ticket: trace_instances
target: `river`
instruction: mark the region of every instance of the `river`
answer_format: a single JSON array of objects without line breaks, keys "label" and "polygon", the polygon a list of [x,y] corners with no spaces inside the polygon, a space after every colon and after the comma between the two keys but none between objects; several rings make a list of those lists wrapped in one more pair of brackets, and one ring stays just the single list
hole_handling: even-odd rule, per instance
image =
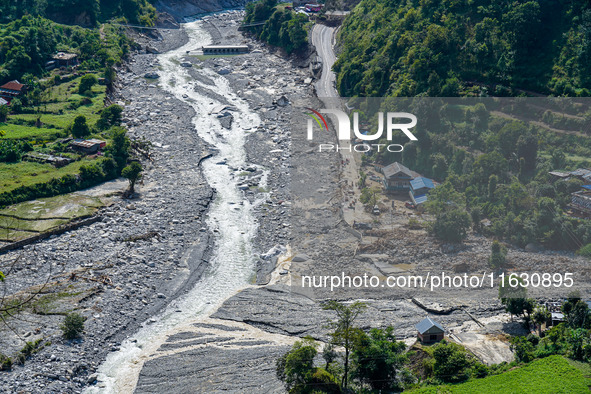
[{"label": "river", "polygon": [[[139,331],[122,343],[119,351],[110,353],[99,369],[99,384],[86,390],[87,393],[129,393],[134,391],[143,364],[175,330],[209,315],[225,300],[249,284],[254,274],[255,261],[253,251],[253,240],[256,234],[257,226],[252,204],[244,197],[233,174],[238,169],[253,165],[246,163],[245,140],[244,130],[258,126],[261,120],[234,92],[226,79],[208,68],[197,71],[214,82],[214,86],[200,82],[191,77],[188,70],[180,64],[188,51],[193,51],[211,43],[211,37],[203,27],[201,20],[182,24],[189,37],[187,44],[175,50],[158,55],[160,66],[160,86],[180,100],[191,105],[197,114],[193,119],[195,131],[199,136],[217,150],[218,154],[202,163],[202,169],[208,182],[217,192],[215,201],[210,208],[207,220],[208,230],[214,235],[215,243],[209,269],[187,294],[171,302],[163,312],[144,323]],[[237,109],[233,111],[234,121],[230,130],[221,126],[216,114],[210,114],[212,109],[224,104],[207,95],[208,90],[222,96]],[[260,187],[265,187],[264,175]]]}]

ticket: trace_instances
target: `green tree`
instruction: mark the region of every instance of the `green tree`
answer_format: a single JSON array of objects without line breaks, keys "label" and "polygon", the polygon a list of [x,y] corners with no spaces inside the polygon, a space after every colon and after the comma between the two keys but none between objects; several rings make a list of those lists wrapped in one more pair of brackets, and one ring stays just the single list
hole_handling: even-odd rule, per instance
[{"label": "green tree", "polygon": [[79,84],[78,93],[82,95],[87,93],[88,91],[92,91],[92,87],[98,83],[98,81],[97,77],[93,74],[85,74],[81,79]]},{"label": "green tree", "polygon": [[349,363],[350,354],[355,338],[359,333],[359,329],[355,327],[355,321],[366,308],[366,304],[356,301],[349,305],[345,304],[332,300],[323,305],[323,309],[335,311],[337,319],[328,323],[328,327],[333,330],[330,335],[334,344],[344,347],[345,351],[344,360],[344,373],[342,379],[342,386],[345,391],[348,387]]},{"label": "green tree", "polygon": [[523,281],[520,277],[514,274],[504,275],[502,282],[499,285],[499,298],[505,307],[506,311],[512,315],[522,316],[527,327],[529,327],[530,316],[536,306],[534,301],[527,297],[527,288],[524,286]]},{"label": "green tree", "polygon": [[471,222],[470,217],[466,211],[458,209],[453,209],[437,215],[435,222],[433,223],[432,230],[435,236],[443,241],[452,242],[460,242],[466,238]]},{"label": "green tree", "polygon": [[90,135],[90,129],[87,123],[86,117],[83,115],[78,115],[74,120],[73,124],[71,126],[71,133],[73,137],[78,138],[83,138],[89,135]]},{"label": "green tree", "polygon": [[107,151],[108,156],[112,158],[116,162],[117,166],[117,174],[120,174],[122,170],[126,165],[129,154],[130,141],[126,135],[126,130],[120,127],[112,127],[112,142],[108,148]]},{"label": "green tree", "polygon": [[469,377],[468,368],[470,363],[465,350],[462,346],[454,343],[448,343],[445,340],[435,346],[433,350],[433,357],[435,362],[433,368],[434,375],[445,382],[457,382],[465,380]]},{"label": "green tree", "polygon": [[537,325],[538,329],[538,335],[541,336],[541,332],[542,326],[545,323],[549,322],[551,318],[551,312],[544,306],[538,306],[534,308],[532,315],[532,321]]},{"label": "green tree", "polygon": [[328,372],[321,368],[314,367],[314,359],[317,354],[317,343],[311,338],[306,338],[303,340],[295,342],[291,350],[278,359],[276,363],[276,374],[279,379],[284,382],[286,388],[289,393],[297,394],[312,393],[340,393],[340,389],[334,378]]},{"label": "green tree", "polygon": [[103,130],[113,126],[119,126],[121,122],[123,109],[121,106],[114,104],[103,109],[97,122],[97,127]]},{"label": "green tree", "polygon": [[498,269],[504,266],[506,258],[507,251],[505,246],[498,241],[494,240],[491,246],[491,255],[489,258],[489,266],[494,269]]},{"label": "green tree", "polygon": [[403,369],[408,360],[405,343],[401,341],[396,341],[393,328],[389,327],[384,330],[374,328],[368,334],[364,332],[360,332],[354,343],[351,357],[352,365],[351,377],[362,385],[368,385],[373,391],[402,391],[404,388],[403,382],[410,377],[409,372]]},{"label": "green tree", "polygon": [[141,173],[143,170],[142,166],[139,162],[135,161],[123,168],[121,175],[129,180],[129,192],[132,196],[135,191],[135,184],[141,177]]},{"label": "green tree", "polygon": [[510,339],[510,347],[514,354],[517,361],[526,363],[532,361],[534,358],[534,347],[532,343],[528,341],[526,337],[522,336],[517,336]]},{"label": "green tree", "polygon": [[6,122],[7,119],[10,111],[10,108],[7,106],[9,105],[1,105],[0,108],[0,122]]}]

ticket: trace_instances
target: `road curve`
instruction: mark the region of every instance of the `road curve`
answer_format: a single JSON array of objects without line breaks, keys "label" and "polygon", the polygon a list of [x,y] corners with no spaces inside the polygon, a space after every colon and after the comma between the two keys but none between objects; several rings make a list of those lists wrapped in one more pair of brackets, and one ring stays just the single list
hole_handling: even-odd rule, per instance
[{"label": "road curve", "polygon": [[316,84],[317,97],[322,98],[334,98],[339,97],[335,87],[335,75],[332,71],[332,67],[336,60],[336,57],[333,48],[333,44],[335,28],[319,24],[316,24],[312,31],[312,42],[316,49],[319,56],[322,60],[323,65],[321,77]]}]

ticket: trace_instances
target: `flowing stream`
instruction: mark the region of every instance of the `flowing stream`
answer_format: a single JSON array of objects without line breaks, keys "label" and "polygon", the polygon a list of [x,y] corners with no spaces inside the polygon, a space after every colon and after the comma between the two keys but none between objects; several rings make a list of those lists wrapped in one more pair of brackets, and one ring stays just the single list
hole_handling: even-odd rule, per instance
[{"label": "flowing stream", "polygon": [[[246,167],[245,136],[244,130],[258,126],[261,120],[233,91],[227,79],[208,69],[198,70],[214,82],[215,86],[204,84],[190,77],[188,70],[180,65],[188,50],[193,51],[211,43],[211,37],[201,26],[201,22],[197,20],[183,25],[189,36],[189,42],[181,48],[159,55],[161,87],[182,101],[191,105],[197,114],[192,121],[199,136],[217,149],[218,155],[202,163],[203,171],[208,182],[218,193],[210,208],[207,220],[208,229],[215,235],[215,244],[210,268],[187,294],[174,301],[160,314],[144,324],[135,335],[122,343],[119,351],[110,353],[99,369],[99,384],[86,390],[87,393],[128,393],[134,390],[144,361],[156,351],[174,329],[211,314],[220,303],[231,296],[238,290],[248,285],[255,266],[252,245],[257,226],[253,213],[253,207],[238,188],[238,182],[232,175],[233,169]],[[209,90],[223,97],[238,110],[233,112],[234,121],[230,130],[222,128],[215,114],[210,114],[213,108],[223,104],[205,94]],[[265,175],[260,186],[265,187]],[[226,165],[217,164],[225,159]]]}]

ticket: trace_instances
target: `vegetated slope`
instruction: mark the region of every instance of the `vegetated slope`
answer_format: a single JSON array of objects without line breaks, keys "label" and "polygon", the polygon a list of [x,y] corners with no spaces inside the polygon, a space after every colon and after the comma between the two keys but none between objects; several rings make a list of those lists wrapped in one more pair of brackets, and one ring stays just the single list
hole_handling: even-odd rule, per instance
[{"label": "vegetated slope", "polygon": [[43,16],[60,23],[75,24],[86,26],[92,26],[101,21],[122,17],[133,23],[140,23],[146,25],[152,25],[156,17],[155,8],[150,4],[150,0],[25,0],[0,0],[0,22],[5,23],[20,18],[26,14]]},{"label": "vegetated slope", "polygon": [[338,37],[342,52],[335,66],[338,77],[337,84],[341,96],[412,96],[423,94],[434,96],[452,96],[468,94],[467,87],[475,83],[493,85],[494,95],[513,95],[519,93],[510,89],[530,90],[546,94],[588,96],[591,83],[591,6],[587,0],[560,1],[556,0],[386,0],[362,0],[346,19]]},{"label": "vegetated slope", "polygon": [[497,375],[460,384],[424,388],[411,392],[424,394],[431,393],[487,393],[492,394],[497,393],[501,394],[510,393],[583,393],[588,392],[591,381],[588,376],[589,372],[588,367],[581,363],[572,363],[561,356],[552,356],[532,362],[523,367]]}]

